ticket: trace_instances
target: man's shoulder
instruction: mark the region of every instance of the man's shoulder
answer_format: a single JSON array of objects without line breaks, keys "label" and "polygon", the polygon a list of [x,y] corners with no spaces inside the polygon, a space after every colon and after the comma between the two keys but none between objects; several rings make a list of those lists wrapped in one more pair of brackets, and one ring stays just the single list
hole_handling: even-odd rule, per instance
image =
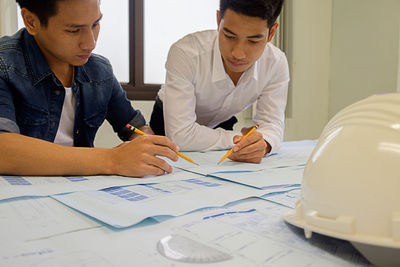
[{"label": "man's shoulder", "polygon": [[0,38],[0,58],[1,58],[3,62],[7,63],[9,60],[24,59],[23,53],[22,42],[22,30],[18,31],[18,32],[11,36],[4,36]]},{"label": "man's shoulder", "polygon": [[9,49],[21,48],[21,42],[23,34],[24,29],[21,29],[13,35],[0,37],[0,51],[6,50]]},{"label": "man's shoulder", "polygon": [[282,60],[282,58],[286,58],[285,53],[280,49],[271,43],[268,43],[266,47],[262,56],[274,60]]},{"label": "man's shoulder", "polygon": [[104,80],[109,79],[113,77],[113,72],[111,64],[109,60],[103,56],[96,54],[93,53],[90,57],[88,61],[84,66],[84,68],[86,72],[92,80]]},{"label": "man's shoulder", "polygon": [[176,42],[174,43],[172,47],[176,47],[186,52],[187,53],[194,54],[198,54],[210,51],[213,49],[217,36],[217,31],[215,30],[206,30],[204,31],[200,31],[189,34],[185,36]]},{"label": "man's shoulder", "polygon": [[273,68],[276,66],[283,65],[287,65],[287,59],[285,54],[282,50],[270,43],[268,43],[265,48],[260,60],[257,61],[259,62],[261,69],[259,70],[263,71],[264,69],[268,69]]}]

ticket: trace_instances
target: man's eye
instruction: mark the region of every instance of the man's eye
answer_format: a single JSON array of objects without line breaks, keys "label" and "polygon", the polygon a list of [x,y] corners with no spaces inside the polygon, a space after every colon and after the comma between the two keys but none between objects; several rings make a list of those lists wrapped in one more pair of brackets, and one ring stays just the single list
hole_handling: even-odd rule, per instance
[{"label": "man's eye", "polygon": [[75,29],[77,30],[66,30],[67,32],[72,33],[77,33],[81,30],[79,29]]}]

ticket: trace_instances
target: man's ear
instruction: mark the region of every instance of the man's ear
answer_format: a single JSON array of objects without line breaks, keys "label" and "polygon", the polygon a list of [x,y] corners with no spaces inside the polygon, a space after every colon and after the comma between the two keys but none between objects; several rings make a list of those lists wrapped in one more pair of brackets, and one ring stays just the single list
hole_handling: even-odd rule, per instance
[{"label": "man's ear", "polygon": [[23,19],[25,27],[30,34],[32,35],[36,35],[39,30],[39,29],[41,26],[39,18],[38,19],[37,15],[25,8],[22,8],[21,11],[21,15]]},{"label": "man's ear", "polygon": [[270,28],[269,33],[268,39],[267,42],[270,42],[273,38],[278,28],[279,25],[276,21],[273,26]]},{"label": "man's ear", "polygon": [[218,25],[217,29],[219,30],[220,20],[220,12],[221,11],[217,10],[217,27]]}]

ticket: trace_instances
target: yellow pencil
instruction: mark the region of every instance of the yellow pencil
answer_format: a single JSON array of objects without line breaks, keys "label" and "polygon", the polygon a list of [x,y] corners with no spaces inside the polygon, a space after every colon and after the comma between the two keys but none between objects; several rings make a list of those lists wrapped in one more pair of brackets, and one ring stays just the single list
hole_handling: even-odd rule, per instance
[{"label": "yellow pencil", "polygon": [[[245,136],[243,136],[239,142],[240,142],[247,137],[254,131],[258,128],[260,124],[258,124],[252,128]],[[223,162],[233,151],[234,147],[228,151],[220,160],[218,163],[219,164]]]},{"label": "yellow pencil", "polygon": [[[144,132],[129,124],[127,124],[126,127],[132,131],[138,134],[142,135],[146,135],[146,133],[144,133]],[[198,164],[193,160],[179,152],[176,152],[177,155],[186,160],[196,165],[200,165]]]}]

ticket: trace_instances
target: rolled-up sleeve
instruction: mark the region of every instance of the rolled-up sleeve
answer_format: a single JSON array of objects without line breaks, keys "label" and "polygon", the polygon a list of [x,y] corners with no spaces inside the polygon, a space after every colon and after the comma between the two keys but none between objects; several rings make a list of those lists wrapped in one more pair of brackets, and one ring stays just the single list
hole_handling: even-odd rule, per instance
[{"label": "rolled-up sleeve", "polygon": [[126,141],[125,139],[124,129],[127,123],[129,123],[137,128],[142,126],[146,124],[145,118],[139,110],[135,110],[132,106],[130,101],[126,98],[126,92],[122,88],[114,76],[113,86],[113,90],[112,95],[110,101],[108,105],[107,119],[112,126],[114,131],[118,133],[119,137],[124,141]]}]

